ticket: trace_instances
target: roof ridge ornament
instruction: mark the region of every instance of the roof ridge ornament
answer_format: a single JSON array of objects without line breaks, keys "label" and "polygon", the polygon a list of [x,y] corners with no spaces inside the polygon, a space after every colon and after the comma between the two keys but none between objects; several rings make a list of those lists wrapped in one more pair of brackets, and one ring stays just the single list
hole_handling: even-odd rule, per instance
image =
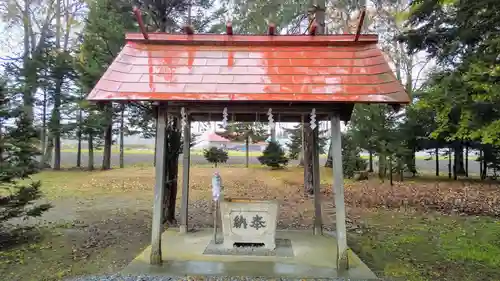
[{"label": "roof ridge ornament", "polygon": [[143,35],[144,39],[149,40],[149,36],[146,28],[143,21],[140,9],[136,6],[133,7],[133,12],[135,16],[138,23],[140,29]]},{"label": "roof ridge ornament", "polygon": [[271,129],[274,125],[274,121],[273,117],[272,108],[269,108],[267,113],[268,117],[268,125]]},{"label": "roof ridge ornament", "polygon": [[232,22],[227,22],[226,25],[226,34],[229,35],[233,35],[233,33]]},{"label": "roof ridge ornament", "polygon": [[223,116],[222,122],[223,124],[222,123],[224,130],[227,127],[228,123],[228,116],[227,107],[224,107],[222,116]]},{"label": "roof ridge ornament", "polygon": [[269,23],[268,28],[268,35],[272,36],[276,35],[276,25],[273,23]]},{"label": "roof ridge ornament", "polygon": [[186,127],[187,123],[187,115],[186,111],[184,107],[182,107],[181,110],[181,128],[184,129]]},{"label": "roof ridge ornament", "polygon": [[310,114],[310,127],[313,131],[317,127],[316,122],[316,110],[317,109],[313,108]]},{"label": "roof ridge ornament", "polygon": [[366,14],[366,9],[367,8],[363,7],[361,13],[359,17],[359,20],[355,35],[354,40],[356,42],[358,41],[361,33],[364,21]]}]

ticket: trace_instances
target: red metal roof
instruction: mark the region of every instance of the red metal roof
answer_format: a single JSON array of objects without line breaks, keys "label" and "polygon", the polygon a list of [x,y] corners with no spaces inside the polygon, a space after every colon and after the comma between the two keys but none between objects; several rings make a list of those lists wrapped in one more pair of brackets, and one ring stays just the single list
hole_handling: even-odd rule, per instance
[{"label": "red metal roof", "polygon": [[329,102],[361,102],[408,103],[410,98],[392,72],[382,53],[378,48],[376,35],[361,35],[356,43],[353,35],[301,36],[196,35],[175,35],[160,33],[150,33],[148,41],[139,33],[127,34],[127,43],[88,96],[87,100],[102,101],[108,100],[234,101]]}]

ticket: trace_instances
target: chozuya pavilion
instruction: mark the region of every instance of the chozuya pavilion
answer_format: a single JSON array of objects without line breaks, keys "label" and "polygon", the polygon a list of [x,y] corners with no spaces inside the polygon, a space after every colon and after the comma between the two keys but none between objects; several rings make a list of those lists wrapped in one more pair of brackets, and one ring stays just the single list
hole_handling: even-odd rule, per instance
[{"label": "chozuya pavilion", "polygon": [[[383,103],[396,106],[409,103],[409,97],[392,72],[377,44],[377,35],[360,33],[360,26],[355,34],[331,35],[316,35],[314,23],[308,35],[277,35],[272,24],[267,35],[235,35],[229,23],[225,35],[195,34],[189,26],[185,28],[186,34],[147,33],[136,9],[142,33],[126,33],[126,44],[88,96],[88,100],[98,102],[125,102],[144,101],[153,102],[157,109],[157,140],[152,236],[151,246],[133,261],[125,271],[136,273],[194,275],[328,277],[370,278],[375,276],[347,246],[341,147],[340,121],[349,121],[355,103]],[[242,225],[252,231],[252,236],[260,236],[268,253],[264,255],[217,254],[213,247],[230,247],[227,242],[216,245],[211,230],[188,231],[189,145],[183,154],[183,177],[180,230],[165,230],[162,220],[162,214],[166,166],[165,131],[167,118],[174,116],[183,119],[184,143],[189,143],[190,121],[226,121],[228,115],[236,122],[253,122],[279,116],[279,122],[300,122],[305,115],[313,130],[317,121],[330,120],[333,162],[333,189],[336,212],[336,233],[322,233],[320,191],[314,197],[315,208],[314,227],[310,232],[298,231],[276,231],[275,205],[261,201],[247,203],[248,212],[261,212],[257,218],[267,222],[254,229],[250,227],[252,217],[243,220],[240,205],[248,201],[235,200],[233,206],[222,210],[224,239],[236,242],[257,242],[243,239]],[[313,184],[315,190],[319,191],[319,168],[317,148],[314,153]]]}]

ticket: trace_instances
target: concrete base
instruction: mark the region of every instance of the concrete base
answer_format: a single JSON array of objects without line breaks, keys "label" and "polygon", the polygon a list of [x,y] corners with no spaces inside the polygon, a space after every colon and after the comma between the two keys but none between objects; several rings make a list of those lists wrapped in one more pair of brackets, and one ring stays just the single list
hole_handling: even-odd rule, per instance
[{"label": "concrete base", "polygon": [[163,266],[152,266],[149,262],[151,247],[147,248],[123,270],[123,274],[141,274],[179,276],[240,276],[276,278],[280,277],[301,278],[333,278],[340,277],[365,280],[377,278],[374,274],[355,254],[351,253],[349,257],[350,269],[339,276],[336,267],[336,241],[334,237],[328,236],[315,236],[309,231],[277,231],[276,238],[287,239],[291,240],[294,257],[265,256],[205,255],[203,253],[213,237],[213,229],[204,229],[192,233],[180,234],[175,228],[162,233],[162,250]]},{"label": "concrete base", "polygon": [[234,247],[229,249],[224,246],[223,243],[215,244],[213,238],[205,250],[203,254],[206,255],[228,255],[251,256],[266,256],[289,257],[294,257],[291,241],[287,239],[283,239],[277,238],[275,242],[276,248],[272,250],[264,247],[248,247],[250,246]]},{"label": "concrete base", "polygon": [[179,228],[179,232],[183,234],[187,233],[187,226],[185,225],[181,225]]}]

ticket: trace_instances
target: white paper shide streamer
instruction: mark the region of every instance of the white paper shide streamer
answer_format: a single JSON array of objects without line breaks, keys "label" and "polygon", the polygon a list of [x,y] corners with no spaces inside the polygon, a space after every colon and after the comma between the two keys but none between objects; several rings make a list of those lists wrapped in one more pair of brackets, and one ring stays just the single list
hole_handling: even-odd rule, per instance
[{"label": "white paper shide streamer", "polygon": [[212,178],[212,191],[213,199],[214,201],[218,201],[220,199],[221,193],[221,186],[222,184],[220,174],[217,172],[215,172]]},{"label": "white paper shide streamer", "polygon": [[227,127],[228,119],[227,107],[226,106],[223,110],[223,117],[222,122],[223,128],[226,128]]},{"label": "white paper shide streamer", "polygon": [[315,108],[313,108],[310,114],[310,128],[313,130],[317,127],[316,122],[316,112]]},{"label": "white paper shide streamer", "polygon": [[268,123],[269,127],[273,127],[274,123],[273,115],[272,110],[272,108],[269,108],[267,113],[268,117]]},{"label": "white paper shide streamer", "polygon": [[183,130],[186,127],[187,123],[187,114],[184,107],[182,107],[181,110],[181,126]]}]

